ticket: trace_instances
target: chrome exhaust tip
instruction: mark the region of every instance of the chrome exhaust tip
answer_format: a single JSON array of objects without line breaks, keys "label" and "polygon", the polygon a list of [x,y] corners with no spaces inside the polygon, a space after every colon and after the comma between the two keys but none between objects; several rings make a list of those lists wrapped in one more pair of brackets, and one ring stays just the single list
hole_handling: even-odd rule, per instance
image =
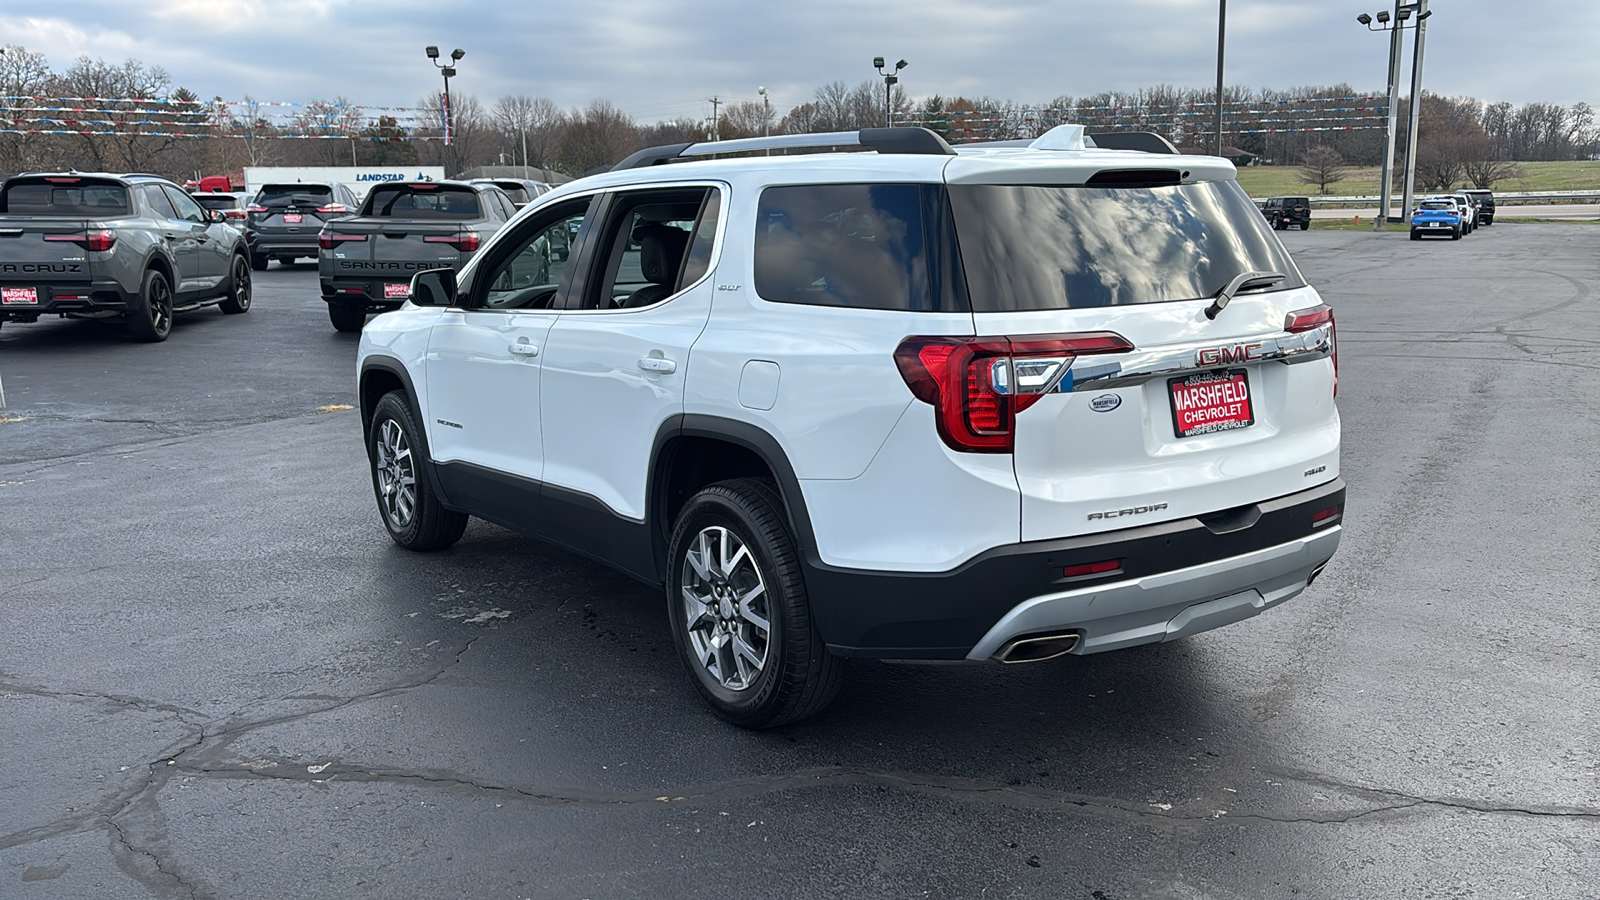
[{"label": "chrome exhaust tip", "polygon": [[1080,637],[1076,632],[1051,635],[1039,635],[1015,639],[1006,645],[997,656],[1000,662],[1007,664],[1029,663],[1050,660],[1069,653],[1078,645]]}]

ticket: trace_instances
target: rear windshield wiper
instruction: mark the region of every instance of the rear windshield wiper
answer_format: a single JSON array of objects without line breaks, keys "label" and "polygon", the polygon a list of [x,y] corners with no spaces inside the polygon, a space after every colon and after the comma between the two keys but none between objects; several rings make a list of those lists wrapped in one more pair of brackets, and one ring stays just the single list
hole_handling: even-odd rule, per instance
[{"label": "rear windshield wiper", "polygon": [[1285,274],[1273,271],[1253,271],[1242,273],[1235,277],[1215,295],[1213,303],[1204,310],[1208,320],[1213,320],[1229,303],[1235,294],[1246,289],[1272,286],[1287,279]]}]

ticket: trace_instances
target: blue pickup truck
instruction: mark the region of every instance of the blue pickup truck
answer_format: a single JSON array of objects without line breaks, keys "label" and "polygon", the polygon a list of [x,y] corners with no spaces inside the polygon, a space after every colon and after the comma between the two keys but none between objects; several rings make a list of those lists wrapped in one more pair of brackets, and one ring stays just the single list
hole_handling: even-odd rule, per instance
[{"label": "blue pickup truck", "polygon": [[1410,228],[1410,239],[1421,240],[1424,235],[1449,235],[1452,240],[1459,240],[1463,232],[1460,212],[1452,200],[1422,200],[1412,214]]}]

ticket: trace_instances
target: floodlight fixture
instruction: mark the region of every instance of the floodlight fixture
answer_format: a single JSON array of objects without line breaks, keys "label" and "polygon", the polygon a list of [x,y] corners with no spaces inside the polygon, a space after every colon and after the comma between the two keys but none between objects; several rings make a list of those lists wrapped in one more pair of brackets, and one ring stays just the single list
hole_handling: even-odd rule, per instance
[{"label": "floodlight fixture", "polygon": [[1362,13],[1357,16],[1358,23],[1369,27],[1373,20],[1370,14]]},{"label": "floodlight fixture", "polygon": [[873,66],[876,68],[881,69],[885,63],[884,57],[873,57]]},{"label": "floodlight fixture", "polygon": [[1386,11],[1379,11],[1376,16],[1376,20],[1381,25],[1386,25],[1390,20],[1390,14]]},{"label": "floodlight fixture", "polygon": [[425,48],[425,52],[428,58],[433,59],[437,59],[440,54],[437,46],[433,45],[430,45]]},{"label": "floodlight fixture", "polygon": [[453,50],[451,56],[452,61],[458,61],[465,56],[465,51],[459,48]]}]

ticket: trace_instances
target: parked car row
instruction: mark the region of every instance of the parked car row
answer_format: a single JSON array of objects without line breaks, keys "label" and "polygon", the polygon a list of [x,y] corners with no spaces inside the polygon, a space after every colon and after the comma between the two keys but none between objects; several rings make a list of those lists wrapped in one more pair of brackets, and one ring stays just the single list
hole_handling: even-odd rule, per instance
[{"label": "parked car row", "polygon": [[1490,191],[1474,189],[1421,199],[1410,216],[1410,240],[1419,240],[1428,235],[1449,236],[1453,241],[1473,232],[1478,226],[1492,224],[1495,210],[1494,198]]}]

